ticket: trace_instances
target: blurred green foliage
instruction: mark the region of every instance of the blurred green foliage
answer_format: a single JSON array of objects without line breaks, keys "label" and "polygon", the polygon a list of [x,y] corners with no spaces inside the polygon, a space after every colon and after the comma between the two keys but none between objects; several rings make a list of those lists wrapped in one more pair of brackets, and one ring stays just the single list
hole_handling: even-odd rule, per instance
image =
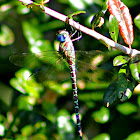
[{"label": "blurred green foliage", "polygon": [[[14,65],[9,61],[9,56],[16,53],[33,53],[51,50],[57,50],[58,44],[56,40],[56,32],[61,29],[65,29],[65,24],[62,22],[39,11],[33,10],[23,5],[17,0],[10,0],[8,1],[0,0],[0,74],[1,78],[0,85],[0,139],[29,140],[27,139],[34,140],[38,139],[41,140],[52,140],[57,139],[66,140],[73,140],[78,139],[76,128],[75,118],[72,118],[75,112],[73,103],[70,77],[65,80],[60,80],[66,72],[66,68],[59,65],[54,66],[57,59],[53,54],[50,60],[49,58],[43,59],[40,57],[35,56],[36,59],[31,59],[29,58],[21,64],[25,68],[21,68]],[[109,84],[111,79],[113,80],[117,73],[118,69],[113,67],[112,66],[112,59],[121,53],[117,51],[108,52],[108,49],[98,41],[87,35],[83,34],[82,40],[74,43],[76,50],[99,50],[103,51],[108,55],[110,55],[110,59],[102,67],[108,71],[113,71],[109,76],[99,70],[93,75],[95,79],[94,83],[80,80],[78,82],[78,86],[80,109],[80,115],[82,119],[82,127],[84,135],[84,139],[103,140],[120,140],[124,139],[129,140],[136,140],[140,139],[140,133],[139,129],[140,121],[140,92],[133,94],[128,103],[119,104],[109,109],[103,106],[103,95]],[[81,14],[73,18],[78,22],[91,28],[90,21],[91,17],[101,10],[104,0],[77,0],[75,3],[75,0],[50,0],[50,2],[45,5],[63,14],[68,15],[76,11],[81,10],[86,11],[86,14]],[[135,39],[132,48],[139,49],[140,32],[139,31],[139,11],[140,1],[130,0],[121,0],[127,5],[134,20],[134,27]],[[47,63],[44,66],[49,69],[48,74],[51,78],[49,80],[42,83],[37,82],[32,76],[28,84],[28,78],[40,65],[40,63]],[[111,38],[109,34],[109,13],[104,14],[105,24],[101,27],[94,30],[106,36]],[[120,35],[118,38],[118,43],[125,45]],[[83,67],[87,67],[87,65],[83,63]],[[20,64],[20,59],[16,58],[19,63]],[[119,63],[124,63],[120,59]],[[26,63],[30,63],[27,67]]]}]

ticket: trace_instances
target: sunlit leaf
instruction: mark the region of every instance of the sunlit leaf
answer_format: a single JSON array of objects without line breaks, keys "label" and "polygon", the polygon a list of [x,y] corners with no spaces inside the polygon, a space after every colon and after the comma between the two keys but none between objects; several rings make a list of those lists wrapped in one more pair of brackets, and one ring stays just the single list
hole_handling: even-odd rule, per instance
[{"label": "sunlit leaf", "polygon": [[36,87],[32,87],[30,86],[26,83],[27,81],[27,80],[31,74],[31,72],[27,69],[23,69],[25,68],[21,69],[15,73],[15,78],[12,78],[10,81],[11,87],[12,85],[15,89],[24,94],[27,94],[35,98],[36,99],[38,99],[40,95],[40,93],[43,89],[42,86],[36,83],[35,78],[34,80],[32,76],[30,79],[30,82],[31,80],[33,84],[37,86]]},{"label": "sunlit leaf", "polygon": [[104,123],[108,122],[110,115],[109,109],[104,107],[101,107],[100,110],[96,111],[92,114],[92,116],[96,122],[104,124]]},{"label": "sunlit leaf", "polygon": [[129,134],[129,136],[125,139],[128,140],[139,140],[140,138],[140,131],[136,131],[136,132]]},{"label": "sunlit leaf", "polygon": [[110,135],[107,133],[102,133],[98,135],[93,138],[92,140],[110,140]]},{"label": "sunlit leaf", "polygon": [[17,13],[22,14],[28,14],[31,10],[25,6],[21,4],[19,5],[18,5],[17,9]]},{"label": "sunlit leaf", "polygon": [[65,110],[60,110],[57,114],[57,130],[59,134],[60,139],[69,139],[74,140],[74,135],[73,134],[75,129],[74,128],[73,124],[71,120],[70,114]]},{"label": "sunlit leaf", "polygon": [[22,85],[18,82],[17,78],[12,78],[10,81],[10,85],[14,88],[20,92],[24,94],[26,93]]},{"label": "sunlit leaf", "polygon": [[31,97],[25,96],[20,96],[18,99],[18,105],[17,105],[19,110],[28,110],[29,111],[33,110],[33,106],[31,105],[29,101]]},{"label": "sunlit leaf", "polygon": [[69,0],[70,5],[76,9],[79,10],[84,10],[86,6],[86,4],[81,0],[77,0],[75,3],[75,0]]},{"label": "sunlit leaf", "polygon": [[36,122],[35,127],[37,129],[41,129],[46,127],[46,122],[40,121],[42,122]]},{"label": "sunlit leaf", "polygon": [[118,111],[124,115],[129,115],[133,113],[137,112],[137,106],[131,103],[127,102],[122,104],[117,105],[117,107],[116,107]]},{"label": "sunlit leaf", "polygon": [[31,125],[27,125],[21,129],[21,131],[22,135],[26,136],[30,136],[33,132],[33,126]]},{"label": "sunlit leaf", "polygon": [[115,57],[113,61],[113,66],[120,66],[124,64],[129,63],[127,62],[131,59],[127,56],[124,56],[120,55],[116,57]]},{"label": "sunlit leaf", "polygon": [[33,53],[37,53],[49,50],[53,50],[51,49],[53,48],[50,41],[48,40],[37,40],[34,45],[31,45],[30,47],[30,51]]},{"label": "sunlit leaf", "polygon": [[136,85],[136,83],[134,82],[130,82],[132,81],[127,80],[127,87],[125,91],[121,96],[120,101],[122,102],[126,101],[131,97],[133,92]]},{"label": "sunlit leaf", "polygon": [[140,82],[140,77],[139,73],[138,64],[136,63],[131,63],[130,61],[129,67],[132,75],[134,79],[138,82]]},{"label": "sunlit leaf", "polygon": [[0,124],[0,135],[2,138],[5,134],[5,131],[6,129],[4,125],[2,124]]},{"label": "sunlit leaf", "polygon": [[134,22],[138,29],[139,28],[140,30],[140,14],[138,15],[134,18]]},{"label": "sunlit leaf", "polygon": [[15,39],[13,32],[9,27],[5,25],[1,25],[0,29],[1,27],[0,38],[0,45],[5,46],[9,45],[13,43]]},{"label": "sunlit leaf", "polygon": [[30,45],[35,45],[36,41],[42,38],[42,35],[40,31],[38,30],[40,29],[38,29],[32,25],[30,25],[32,24],[26,21],[25,20],[22,24],[23,30],[24,35],[26,39]]},{"label": "sunlit leaf", "polygon": [[48,138],[43,134],[39,133],[37,134],[36,134],[30,137],[30,140],[48,140]]}]

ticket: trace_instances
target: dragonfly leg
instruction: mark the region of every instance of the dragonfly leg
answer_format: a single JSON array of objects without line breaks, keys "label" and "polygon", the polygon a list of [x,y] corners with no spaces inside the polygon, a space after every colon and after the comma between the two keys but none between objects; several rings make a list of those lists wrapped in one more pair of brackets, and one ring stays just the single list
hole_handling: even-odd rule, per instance
[{"label": "dragonfly leg", "polygon": [[[71,40],[73,41],[71,42],[78,40],[82,38],[82,34],[80,30],[80,37],[78,33],[78,37]],[[77,32],[76,28],[74,33],[70,35],[70,37],[71,39]]]},{"label": "dragonfly leg", "polygon": [[70,36],[71,39],[77,32],[76,28],[75,30]]}]

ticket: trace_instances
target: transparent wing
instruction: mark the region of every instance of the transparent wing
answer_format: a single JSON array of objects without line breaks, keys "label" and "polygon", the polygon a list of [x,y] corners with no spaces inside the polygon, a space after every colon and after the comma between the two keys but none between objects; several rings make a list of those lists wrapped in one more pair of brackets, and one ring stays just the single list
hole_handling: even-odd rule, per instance
[{"label": "transparent wing", "polygon": [[35,53],[29,53],[15,54],[11,56],[10,56],[9,60],[14,64],[21,67],[31,67],[31,68],[35,66],[42,66],[44,64],[55,64],[56,60],[59,58],[58,53],[57,51],[45,51],[47,52]]},{"label": "transparent wing", "polygon": [[[28,79],[29,83],[29,85],[34,86],[31,81],[32,78],[36,79],[37,82],[42,83],[48,84],[48,81],[54,81],[54,83],[52,84],[60,83],[64,82],[66,80],[70,80],[70,72],[68,67],[68,63],[62,58],[60,56],[57,51],[48,51],[44,52],[32,54],[30,53],[17,54],[13,55],[10,57],[10,61],[16,65],[24,67],[27,67],[33,70],[33,71],[36,70]],[[104,69],[106,68],[102,67],[102,64],[106,61],[107,61],[109,57],[104,53],[97,51],[76,51],[76,64],[78,79],[81,79],[85,81],[98,82],[99,78],[101,79],[99,80],[103,80],[103,75],[108,77]]]},{"label": "transparent wing", "polygon": [[17,54],[10,56],[9,60],[14,64],[19,66],[22,67],[26,67],[32,70],[33,72],[32,76],[31,74],[27,81],[28,85],[32,86],[36,86],[37,85],[33,82],[32,82],[34,78],[36,81],[36,82],[45,84],[45,85],[50,83],[50,80],[54,85],[57,83],[61,83],[68,79],[70,79],[70,74],[68,65],[66,61],[61,57],[57,51],[45,51],[47,52],[35,53],[27,53]]},{"label": "transparent wing", "polygon": [[76,59],[77,75],[78,79],[81,79],[87,82],[100,82],[109,81],[113,78],[113,74],[110,69],[110,68],[112,64],[109,67],[109,63],[106,62],[108,61],[110,57],[104,53],[100,51],[79,51],[77,52],[76,53]]}]

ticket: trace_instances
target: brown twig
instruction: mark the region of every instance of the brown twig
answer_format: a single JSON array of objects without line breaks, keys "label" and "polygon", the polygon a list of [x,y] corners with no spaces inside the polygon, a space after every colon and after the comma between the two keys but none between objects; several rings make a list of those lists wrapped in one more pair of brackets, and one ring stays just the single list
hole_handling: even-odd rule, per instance
[{"label": "brown twig", "polygon": [[[68,17],[67,16],[60,13],[49,8],[45,6],[39,5],[37,5],[45,13],[55,18],[64,22],[67,22],[68,20],[69,25],[70,25],[78,30],[82,31],[82,32],[91,36],[98,40],[99,40],[105,44],[114,48],[122,52],[131,56],[133,56],[139,53],[140,53],[139,51],[135,49],[131,49],[127,47],[117,43],[110,39],[97,32],[82,25],[72,19],[68,19]],[[34,3],[30,4],[32,3],[28,3],[26,2],[27,5],[26,6],[31,4],[31,5]],[[23,2],[25,0],[19,0]]]}]

